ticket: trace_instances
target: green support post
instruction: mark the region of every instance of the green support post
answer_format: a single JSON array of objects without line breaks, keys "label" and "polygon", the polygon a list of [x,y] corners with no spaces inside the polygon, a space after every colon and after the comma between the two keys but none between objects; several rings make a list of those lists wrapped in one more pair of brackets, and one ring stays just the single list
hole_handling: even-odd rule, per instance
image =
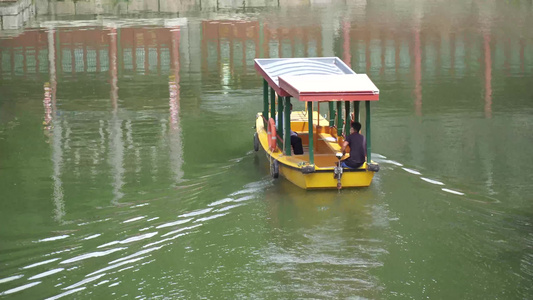
[{"label": "green support post", "polygon": [[270,115],[272,118],[276,118],[275,95],[276,97],[274,89],[271,86],[270,91]]},{"label": "green support post", "polygon": [[350,103],[349,101],[345,101],[345,124],[344,129],[345,137],[347,137],[350,133],[351,122],[350,109]]},{"label": "green support post", "polygon": [[336,113],[337,115],[337,135],[339,138],[342,134],[342,126],[343,128],[342,121],[342,112],[341,108],[342,103],[341,101],[337,101],[336,103],[337,109]]},{"label": "green support post", "polygon": [[284,104],[284,97],[279,97],[278,95],[278,114],[277,131],[277,135],[280,137],[279,142],[281,145],[280,149],[281,147],[282,149],[283,135],[284,137],[283,130],[284,118],[283,114]]},{"label": "green support post", "polygon": [[314,165],[314,155],[313,134],[313,104],[310,100],[309,102],[307,102],[308,118],[308,122],[309,150],[309,161],[311,165]]},{"label": "green support post", "polygon": [[370,124],[371,120],[370,113],[370,101],[365,101],[366,111],[366,132],[367,150],[366,148],[367,154],[367,164],[371,163],[371,135]]},{"label": "green support post", "polygon": [[354,104],[354,121],[359,122],[360,122],[360,103],[359,101],[355,101]]},{"label": "green support post", "polygon": [[335,122],[335,115],[334,104],[331,100],[329,103],[328,101],[329,111],[329,125],[330,127],[334,126]]},{"label": "green support post", "polygon": [[284,127],[284,143],[285,155],[287,156],[291,156],[291,144],[290,139],[291,135],[290,116],[291,112],[290,105],[291,105],[290,101],[290,97],[285,97],[284,118],[286,124]]},{"label": "green support post", "polygon": [[267,123],[269,118],[268,111],[269,113],[268,91],[269,85],[268,87],[268,83],[264,78],[263,83],[263,102],[264,106],[263,111],[264,122],[265,130],[267,125]]}]

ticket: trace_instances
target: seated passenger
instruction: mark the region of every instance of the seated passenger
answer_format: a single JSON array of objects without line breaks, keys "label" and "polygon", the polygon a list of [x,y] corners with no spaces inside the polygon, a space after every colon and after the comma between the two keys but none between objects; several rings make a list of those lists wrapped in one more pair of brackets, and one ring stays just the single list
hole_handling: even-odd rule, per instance
[{"label": "seated passenger", "polygon": [[291,135],[290,140],[291,138],[291,144],[293,151],[295,155],[300,155],[304,153],[303,148],[301,136],[300,138],[297,133],[291,130]]},{"label": "seated passenger", "polygon": [[[291,130],[290,133],[290,140],[293,151],[295,155],[300,155],[304,153],[303,148],[301,136],[300,138],[297,133]],[[276,128],[278,124],[277,114],[276,117]],[[290,105],[290,110],[292,113],[292,102]],[[286,123],[284,121],[284,131],[282,132],[285,132],[285,125]]]},{"label": "seated passenger", "polygon": [[347,136],[343,144],[341,151],[343,155],[345,154],[347,145],[350,147],[350,154],[349,158],[341,161],[341,166],[345,168],[358,168],[363,165],[366,159],[366,140],[364,136],[359,133],[362,125],[358,122],[352,122],[351,124],[350,135]]}]

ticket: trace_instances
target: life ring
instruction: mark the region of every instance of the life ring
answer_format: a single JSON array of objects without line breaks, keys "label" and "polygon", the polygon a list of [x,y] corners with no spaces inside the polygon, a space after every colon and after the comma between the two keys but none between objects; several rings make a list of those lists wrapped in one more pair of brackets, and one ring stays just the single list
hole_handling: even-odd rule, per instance
[{"label": "life ring", "polygon": [[268,122],[268,131],[267,129],[268,137],[268,143],[270,151],[275,151],[277,146],[276,139],[277,135],[276,130],[275,120],[272,118],[270,118]]}]

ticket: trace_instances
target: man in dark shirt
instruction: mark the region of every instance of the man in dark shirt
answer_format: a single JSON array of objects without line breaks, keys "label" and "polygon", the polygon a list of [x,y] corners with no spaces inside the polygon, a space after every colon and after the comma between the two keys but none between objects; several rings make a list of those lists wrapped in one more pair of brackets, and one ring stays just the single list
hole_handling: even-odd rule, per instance
[{"label": "man in dark shirt", "polygon": [[362,125],[358,122],[351,122],[350,136],[346,137],[341,150],[344,156],[346,152],[346,147],[349,146],[350,148],[350,156],[345,160],[341,161],[341,166],[347,168],[358,168],[363,165],[366,159],[366,140],[364,136],[359,133]]}]

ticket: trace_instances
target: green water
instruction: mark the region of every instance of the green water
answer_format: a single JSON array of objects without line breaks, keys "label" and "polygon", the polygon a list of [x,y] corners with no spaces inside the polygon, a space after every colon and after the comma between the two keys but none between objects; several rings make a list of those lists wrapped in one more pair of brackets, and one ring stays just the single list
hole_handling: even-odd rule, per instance
[{"label": "green water", "polygon": [[[127,14],[112,15],[114,3],[104,2],[104,14],[97,16],[57,8],[65,2],[31,20],[22,32],[3,32],[0,46],[0,299],[95,299],[152,299],[156,298],[211,299],[533,299],[533,88],[533,7],[529,1],[371,2],[304,4],[270,3],[266,6],[221,8],[192,5],[176,14],[150,12],[150,1],[139,13],[132,2]],[[380,101],[372,106],[372,156],[382,167],[369,188],[334,191],[304,191],[283,179],[271,180],[264,152],[254,153],[252,139],[255,114],[262,110],[262,81],[253,68],[253,57],[338,56],[359,73],[367,73],[380,90]]]}]

